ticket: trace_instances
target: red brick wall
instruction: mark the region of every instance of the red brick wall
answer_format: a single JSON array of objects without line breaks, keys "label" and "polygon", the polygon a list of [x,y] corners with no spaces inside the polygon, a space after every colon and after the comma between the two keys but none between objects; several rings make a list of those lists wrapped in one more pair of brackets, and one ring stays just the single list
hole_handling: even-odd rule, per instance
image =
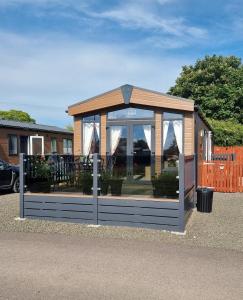
[{"label": "red brick wall", "polygon": [[45,137],[44,138],[44,150],[45,154],[50,153],[51,151],[51,138],[56,138],[57,140],[57,151],[59,154],[63,154],[63,140],[64,138],[69,139],[73,139],[73,136],[70,134],[66,134],[50,132],[42,132],[19,129],[3,128],[2,126],[0,129],[0,159],[2,159],[10,163],[14,164],[18,164],[19,160],[19,154],[14,156],[9,156],[8,141],[8,135],[13,134],[11,135],[24,136],[33,136],[37,135]]}]

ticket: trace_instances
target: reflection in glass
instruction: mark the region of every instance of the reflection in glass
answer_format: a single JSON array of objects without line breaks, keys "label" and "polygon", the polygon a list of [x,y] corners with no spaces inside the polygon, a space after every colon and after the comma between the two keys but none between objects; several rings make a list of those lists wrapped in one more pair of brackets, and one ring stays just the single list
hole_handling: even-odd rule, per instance
[{"label": "reflection in glass", "polygon": [[90,116],[83,118],[83,155],[87,156],[94,153],[99,153],[99,149],[100,131],[100,124],[99,119],[100,121],[100,116],[98,115],[93,115],[95,116]]},{"label": "reflection in glass", "polygon": [[83,122],[95,122],[99,123],[100,121],[100,115],[96,114],[98,115],[94,115],[83,117],[82,121],[83,119]]},{"label": "reflection in glass", "polygon": [[183,139],[182,120],[173,120],[169,121],[163,121],[163,170],[166,171],[175,172],[175,176],[177,176],[178,172],[178,170],[179,154],[182,153],[183,149]]},{"label": "reflection in glass", "polygon": [[166,120],[181,120],[183,119],[183,115],[182,114],[174,113],[164,112],[163,115],[163,119]]},{"label": "reflection in glass", "polygon": [[151,119],[154,117],[154,113],[152,110],[148,110],[136,108],[129,107],[124,109],[113,111],[108,113],[108,118],[109,120],[120,119],[142,119],[147,118]]},{"label": "reflection in glass", "polygon": [[134,125],[133,128],[133,178],[136,180],[150,180],[151,178],[151,125]]},{"label": "reflection in glass", "polygon": [[42,155],[42,139],[40,138],[32,138],[32,154],[35,155]]},{"label": "reflection in glass", "polygon": [[112,167],[113,175],[115,176],[119,176],[126,177],[127,173],[127,126],[111,126],[110,129],[110,150],[112,162]]}]

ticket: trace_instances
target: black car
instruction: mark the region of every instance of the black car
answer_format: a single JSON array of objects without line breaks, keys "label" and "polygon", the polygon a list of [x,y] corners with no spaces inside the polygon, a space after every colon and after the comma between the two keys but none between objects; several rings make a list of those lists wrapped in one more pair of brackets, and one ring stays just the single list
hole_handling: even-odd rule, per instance
[{"label": "black car", "polygon": [[4,161],[0,159],[0,190],[11,190],[17,193],[18,191],[19,193],[19,167],[17,166],[11,165]]}]

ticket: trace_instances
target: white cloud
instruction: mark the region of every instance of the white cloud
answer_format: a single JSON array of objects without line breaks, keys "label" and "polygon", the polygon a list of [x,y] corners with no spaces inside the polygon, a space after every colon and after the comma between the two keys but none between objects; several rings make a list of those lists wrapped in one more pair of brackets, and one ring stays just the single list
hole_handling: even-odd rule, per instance
[{"label": "white cloud", "polygon": [[87,43],[75,41],[65,37],[50,36],[30,37],[25,37],[1,32],[0,37],[0,63],[1,67],[0,78],[0,105],[3,100],[4,107],[21,108],[25,106],[25,110],[30,111],[39,122],[53,123],[63,125],[70,122],[64,112],[67,107],[75,102],[95,95],[123,84],[128,83],[165,92],[173,83],[183,64],[191,63],[191,60],[181,59],[167,56],[160,58],[152,55],[143,55],[133,49],[119,45],[106,45],[95,43]]},{"label": "white cloud", "polygon": [[[105,20],[110,20],[118,23],[122,26],[133,29],[141,29],[158,31],[162,34],[163,33],[176,36],[181,38],[186,37],[199,38],[203,38],[207,36],[207,31],[203,28],[192,26],[187,24],[186,20],[180,16],[176,17],[168,15],[161,15],[161,11],[158,12],[157,5],[162,6],[170,4],[179,0],[147,0],[117,1],[117,4],[102,11],[102,4],[99,9],[94,9],[92,4],[96,3],[101,4],[98,0],[81,0],[83,1],[75,0],[25,0],[0,0],[0,6],[23,5],[23,4],[28,5],[33,8],[37,8],[34,13],[39,16],[48,15],[58,15],[65,18],[73,18],[77,20],[80,19],[84,20],[84,16],[79,13],[87,14],[85,15],[92,19],[99,18]],[[152,36],[153,32],[147,33]]]},{"label": "white cloud", "polygon": [[195,38],[203,38],[207,36],[207,31],[203,28],[187,25],[185,20],[181,17],[161,16],[157,11],[153,5],[155,2],[159,2],[164,4],[171,1],[170,0],[166,1],[139,1],[136,0],[131,3],[124,2],[115,8],[113,8],[100,12],[95,12],[85,8],[84,12],[88,15],[92,17],[107,19],[117,22],[123,26],[132,28],[133,29],[145,29],[159,31],[163,33],[180,37],[189,36]]}]

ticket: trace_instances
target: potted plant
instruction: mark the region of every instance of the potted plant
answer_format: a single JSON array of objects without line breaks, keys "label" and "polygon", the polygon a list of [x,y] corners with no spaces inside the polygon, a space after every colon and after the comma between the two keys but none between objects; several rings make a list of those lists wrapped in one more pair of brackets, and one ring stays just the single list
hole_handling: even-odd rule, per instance
[{"label": "potted plant", "polygon": [[84,194],[91,195],[92,193],[93,179],[91,171],[81,171],[77,179],[77,183],[76,185]]},{"label": "potted plant", "polygon": [[40,159],[34,162],[34,175],[30,181],[29,186],[29,191],[35,193],[50,193],[51,189],[51,168],[49,164],[42,158],[40,158]]},{"label": "potted plant", "polygon": [[111,191],[111,195],[115,196],[119,196],[121,195],[123,180],[118,174],[113,174],[110,179],[109,181],[110,183]]},{"label": "potted plant", "polygon": [[105,170],[101,172],[100,182],[100,186],[101,190],[100,190],[102,195],[107,195],[108,193],[110,183],[111,175],[109,171],[105,171]]},{"label": "potted plant", "polygon": [[171,172],[165,171],[167,172],[162,172],[162,173],[158,175],[153,177],[152,181],[153,189],[153,193],[154,197],[163,197],[167,198],[168,197],[175,198],[178,196],[177,192],[179,188],[179,182],[176,175],[178,174],[175,172]]}]

